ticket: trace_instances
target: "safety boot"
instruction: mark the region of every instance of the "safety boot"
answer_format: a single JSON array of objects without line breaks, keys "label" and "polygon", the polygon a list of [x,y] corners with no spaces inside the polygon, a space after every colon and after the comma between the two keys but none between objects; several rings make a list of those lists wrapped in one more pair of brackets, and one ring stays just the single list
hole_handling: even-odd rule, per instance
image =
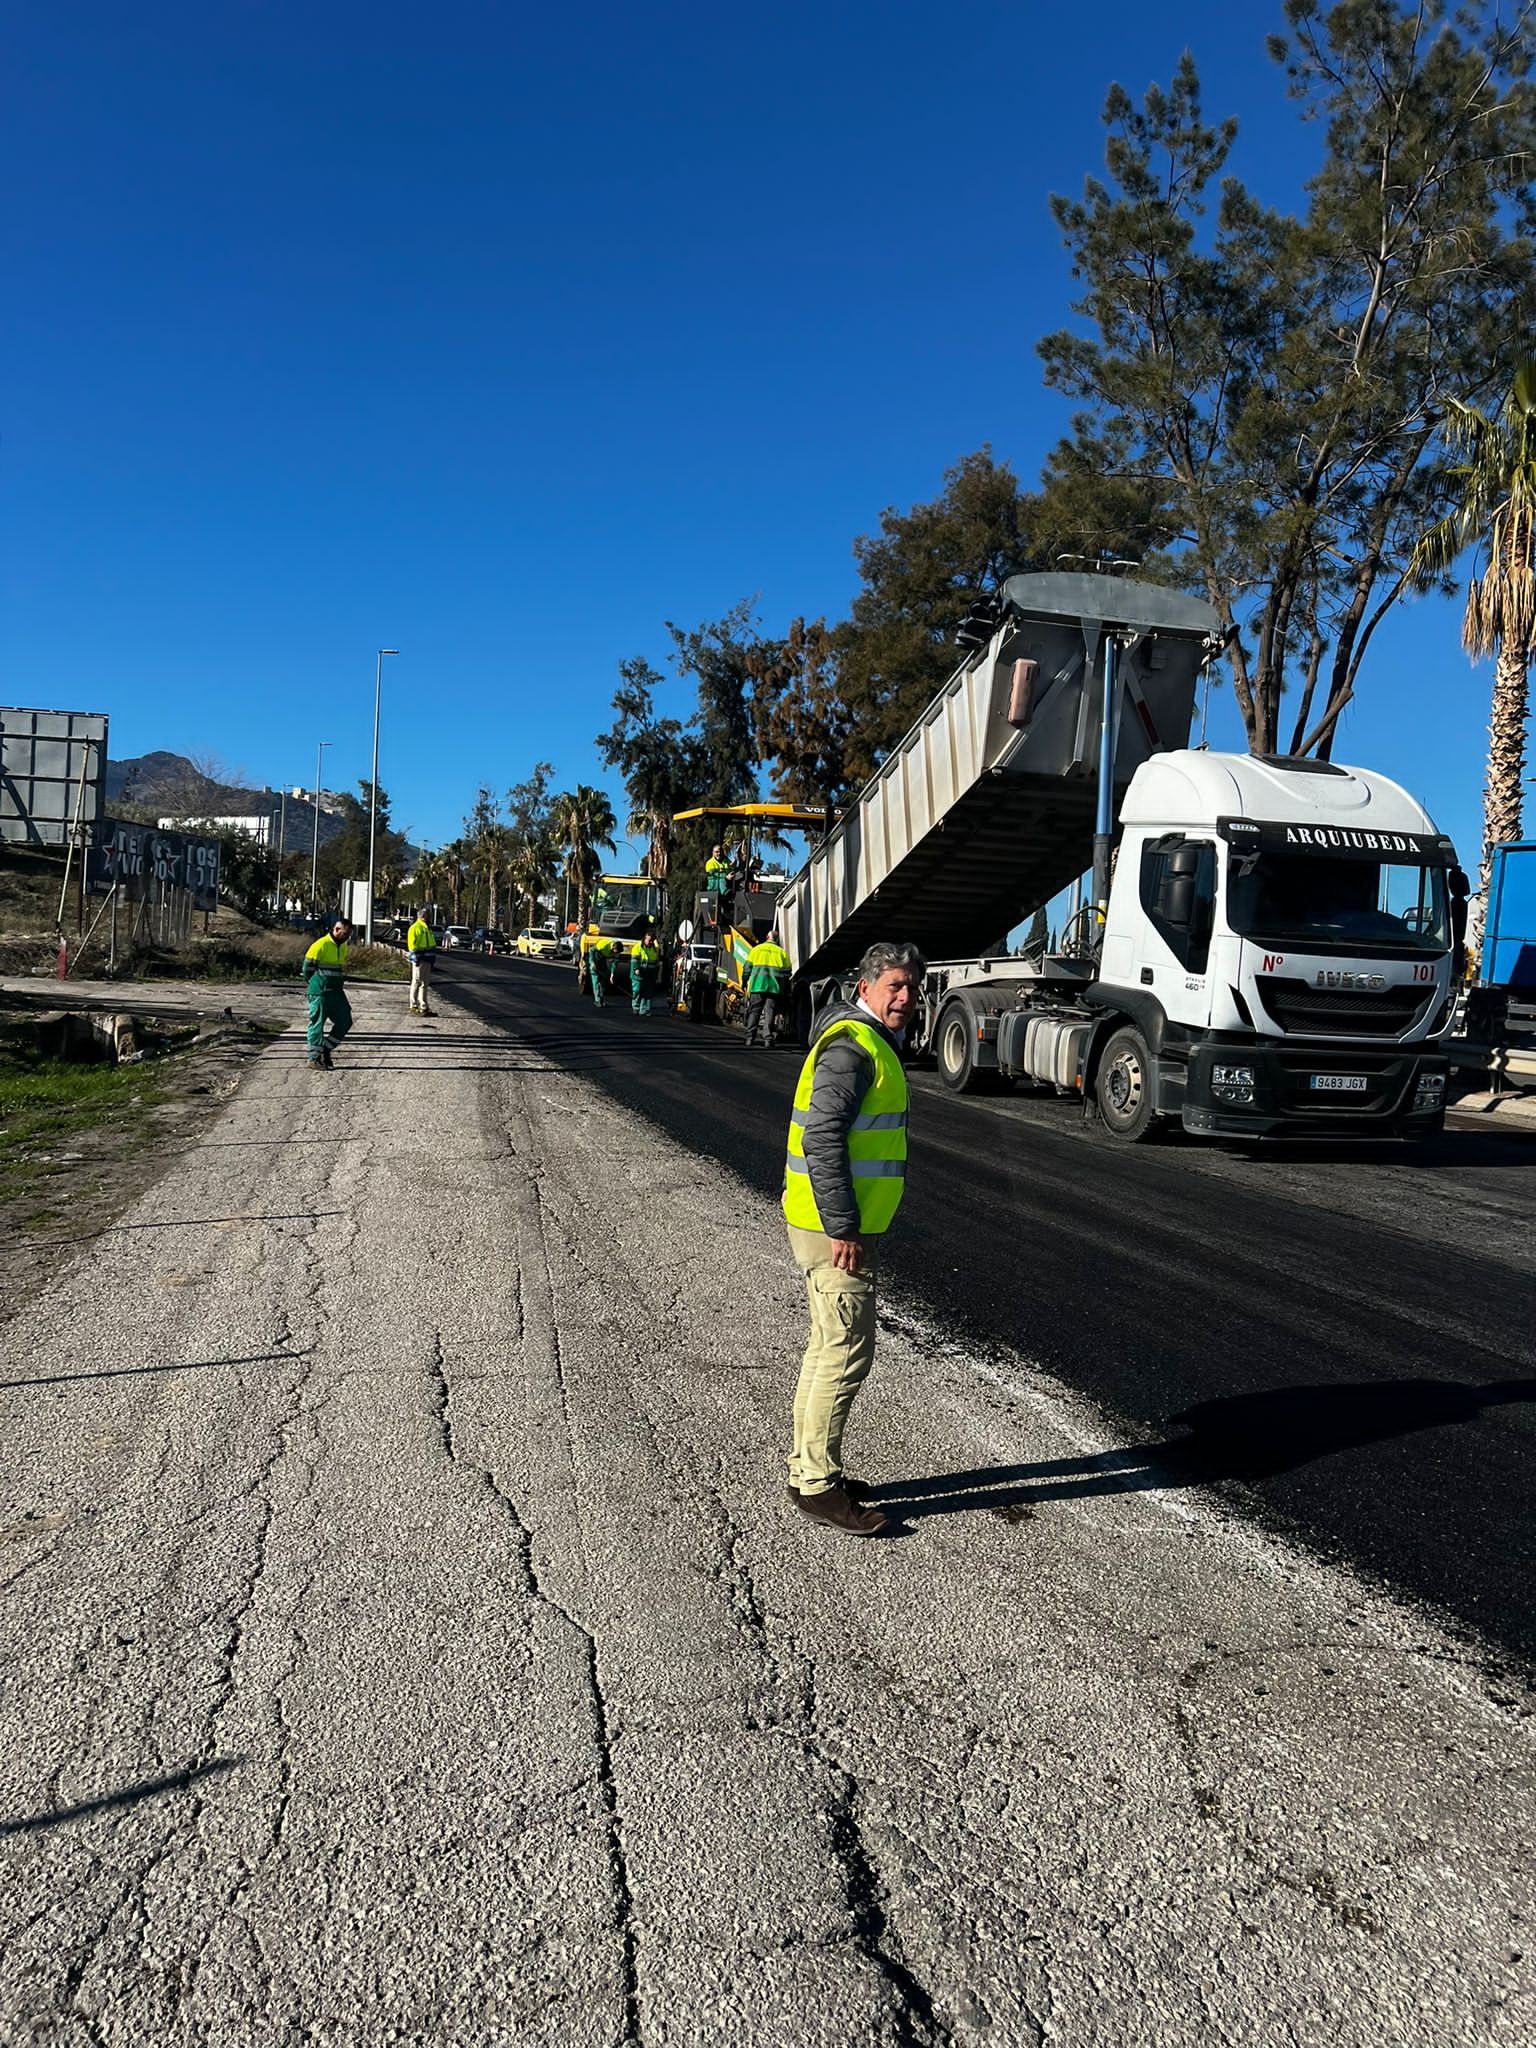
[{"label": "safety boot", "polygon": [[889,1526],[887,1517],[872,1508],[859,1506],[840,1483],[815,1495],[802,1494],[797,1497],[800,1510],[811,1519],[854,1536],[873,1537],[882,1534]]}]

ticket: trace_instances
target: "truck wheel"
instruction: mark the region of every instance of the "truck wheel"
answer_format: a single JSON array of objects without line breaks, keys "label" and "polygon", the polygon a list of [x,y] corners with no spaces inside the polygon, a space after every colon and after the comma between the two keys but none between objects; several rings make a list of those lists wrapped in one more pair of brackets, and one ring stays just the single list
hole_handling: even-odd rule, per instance
[{"label": "truck wheel", "polygon": [[1116,1031],[1104,1046],[1095,1081],[1095,1100],[1105,1124],[1113,1134],[1132,1143],[1147,1138],[1155,1122],[1154,1065],[1145,1040],[1137,1028],[1128,1026]]},{"label": "truck wheel", "polygon": [[975,1023],[967,1009],[958,1003],[941,1017],[937,1034],[936,1062],[941,1079],[953,1092],[976,1092],[981,1082],[974,1055]]}]

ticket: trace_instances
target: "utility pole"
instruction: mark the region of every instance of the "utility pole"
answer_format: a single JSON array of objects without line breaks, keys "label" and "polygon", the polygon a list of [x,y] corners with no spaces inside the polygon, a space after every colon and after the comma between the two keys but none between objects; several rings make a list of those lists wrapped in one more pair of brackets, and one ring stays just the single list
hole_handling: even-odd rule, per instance
[{"label": "utility pole", "polygon": [[311,917],[315,916],[317,905],[318,846],[319,834],[320,796],[323,751],[334,743],[320,742],[317,746],[317,760],[313,803],[314,807],[314,818],[311,885],[309,912]]},{"label": "utility pole", "polygon": [[280,916],[285,913],[285,903],[282,872],[285,850],[286,832],[286,806],[288,795],[286,784],[280,793],[280,819],[276,867],[277,871],[277,909]]},{"label": "utility pole", "polygon": [[380,649],[377,654],[370,798],[368,881],[368,902],[365,932],[365,944],[371,945],[373,941],[375,870],[375,847],[377,814],[379,737],[382,660],[388,656],[398,656],[398,649]]}]

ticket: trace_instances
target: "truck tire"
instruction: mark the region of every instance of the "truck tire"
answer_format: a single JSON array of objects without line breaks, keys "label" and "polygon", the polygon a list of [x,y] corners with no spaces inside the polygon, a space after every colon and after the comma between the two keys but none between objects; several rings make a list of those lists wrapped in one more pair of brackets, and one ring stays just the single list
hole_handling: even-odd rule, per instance
[{"label": "truck tire", "polygon": [[1143,1142],[1150,1134],[1156,1122],[1155,1097],[1155,1069],[1145,1038],[1135,1026],[1125,1026],[1115,1031],[1104,1045],[1094,1084],[1095,1101],[1105,1125],[1114,1135],[1129,1142]]},{"label": "truck tire", "polygon": [[975,1058],[975,1020],[963,1004],[955,1003],[940,1016],[935,1042],[937,1068],[941,1079],[948,1088],[957,1093],[977,1092],[983,1083]]}]

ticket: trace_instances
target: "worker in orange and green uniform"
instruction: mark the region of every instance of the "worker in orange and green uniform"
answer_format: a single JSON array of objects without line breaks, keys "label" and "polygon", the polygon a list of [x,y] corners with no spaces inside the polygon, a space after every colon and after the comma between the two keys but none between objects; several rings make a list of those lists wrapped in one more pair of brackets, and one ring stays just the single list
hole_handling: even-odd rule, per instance
[{"label": "worker in orange and green uniform", "polygon": [[790,1494],[809,1518],[854,1536],[879,1536],[888,1526],[886,1517],[864,1504],[867,1490],[845,1478],[841,1444],[849,1411],[873,1361],[876,1329],[874,1262],[902,1199],[906,1171],[908,1088],[900,1048],[926,970],[922,958],[911,945],[882,943],[870,947],[861,962],[854,1001],[837,1001],[818,1016],[796,1091],[788,1138],[783,1205],[792,1252],[806,1284],[811,1326],[794,1402]]},{"label": "worker in orange and green uniform", "polygon": [[629,958],[632,1004],[634,1015],[649,1017],[659,976],[661,956],[653,928],[647,927],[642,937],[632,945]]},{"label": "worker in orange and green uniform", "polygon": [[305,954],[304,967],[308,997],[307,1057],[309,1065],[328,1069],[333,1066],[332,1050],[352,1029],[352,1013],[343,984],[352,927],[350,919],[337,918],[328,934],[318,938]]},{"label": "worker in orange and green uniform", "polygon": [[615,942],[609,937],[600,934],[587,942],[586,958],[593,1000],[596,1007],[603,1007],[613,965]]},{"label": "worker in orange and green uniform", "polygon": [[745,1028],[746,1047],[757,1045],[760,1027],[762,1047],[771,1047],[776,1012],[788,991],[791,969],[789,957],[779,944],[777,930],[772,929],[764,940],[751,948],[746,961],[748,1000]]}]

